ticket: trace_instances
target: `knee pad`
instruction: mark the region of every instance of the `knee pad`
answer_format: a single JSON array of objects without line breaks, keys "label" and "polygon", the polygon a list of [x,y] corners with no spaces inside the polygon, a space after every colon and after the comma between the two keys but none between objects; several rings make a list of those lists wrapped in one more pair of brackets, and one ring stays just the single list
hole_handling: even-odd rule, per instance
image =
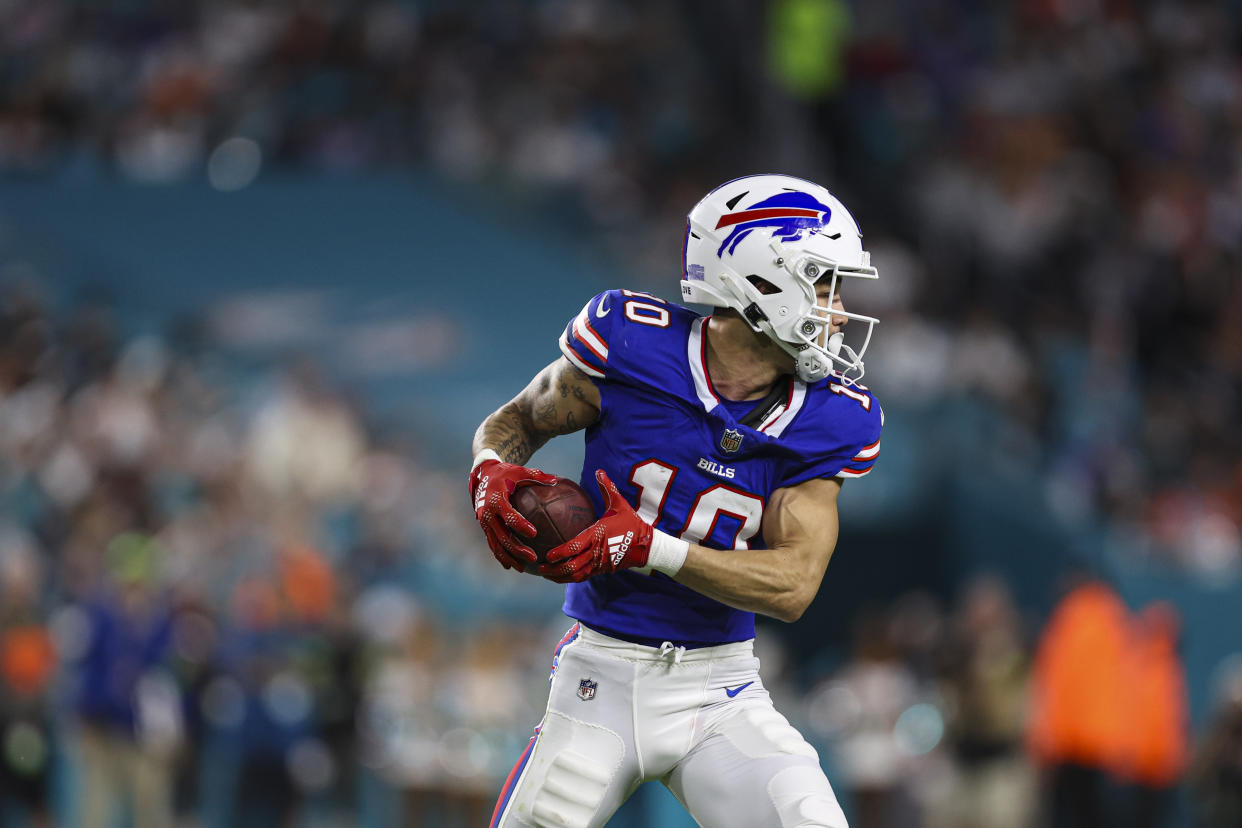
[{"label": "knee pad", "polygon": [[508,825],[511,817],[516,824],[568,828],[585,828],[590,825],[622,765],[625,749],[622,738],[612,730],[573,719],[550,710],[530,760],[501,824]]},{"label": "knee pad", "polygon": [[818,767],[806,766],[793,766],[780,771],[770,780],[767,790],[774,808],[779,816],[781,828],[849,828],[846,819],[824,774]]}]

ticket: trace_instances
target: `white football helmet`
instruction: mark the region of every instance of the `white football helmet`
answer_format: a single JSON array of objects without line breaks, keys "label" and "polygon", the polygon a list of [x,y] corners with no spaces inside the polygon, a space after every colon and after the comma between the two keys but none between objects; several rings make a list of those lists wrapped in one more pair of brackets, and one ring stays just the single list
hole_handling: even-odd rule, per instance
[{"label": "white football helmet", "polygon": [[[846,383],[855,383],[864,373],[862,358],[878,318],[818,306],[814,284],[831,278],[834,296],[843,277],[878,279],[878,275],[862,245],[860,228],[842,203],[826,189],[806,180],[779,174],[763,174],[732,180],[709,193],[689,213],[685,240],[682,294],[685,301],[737,310],[755,331],[764,333],[794,358],[797,376],[807,383],[823,379],[835,370]],[[848,318],[857,325],[866,325],[858,351],[844,344],[842,332],[828,335],[832,316]],[[760,291],[757,280],[771,285]]]}]

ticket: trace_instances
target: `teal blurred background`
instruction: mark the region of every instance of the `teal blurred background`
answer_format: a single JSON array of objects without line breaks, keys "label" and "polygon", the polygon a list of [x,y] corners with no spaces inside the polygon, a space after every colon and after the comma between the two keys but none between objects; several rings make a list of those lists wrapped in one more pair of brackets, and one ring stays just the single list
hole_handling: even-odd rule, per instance
[{"label": "teal blurred background", "polygon": [[[1242,777],[1232,753],[1242,712],[1242,453],[1237,432],[1242,384],[1237,11],[1205,5],[943,4],[915,11],[897,3],[638,4],[486,3],[468,14],[444,4],[15,3],[4,5],[0,123],[0,825],[479,825],[541,713],[552,650],[566,626],[558,586],[496,568],[473,522],[464,487],[474,427],[558,354],[555,336],[592,294],[619,286],[676,298],[683,215],[704,191],[732,176],[775,168],[822,179],[855,210],[884,283],[866,378],[887,412],[883,461],[842,495],[842,538],[818,599],[797,624],[762,623],[758,650],[777,705],[814,743],[854,826],[1227,825]],[[1154,605],[1172,621],[1169,685],[1114,678],[1125,727],[1152,740],[1118,738],[1108,756],[1049,743],[1058,610],[1083,579],[1107,583],[1121,605],[1119,671],[1137,671]],[[659,785],[646,785],[610,825],[691,826]],[[533,463],[575,477],[582,447],[571,437],[543,448]]]}]

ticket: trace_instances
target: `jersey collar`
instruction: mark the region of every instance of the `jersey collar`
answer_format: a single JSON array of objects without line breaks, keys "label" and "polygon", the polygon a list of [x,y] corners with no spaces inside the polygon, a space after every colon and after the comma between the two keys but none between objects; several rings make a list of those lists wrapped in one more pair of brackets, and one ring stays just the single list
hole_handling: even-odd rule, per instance
[{"label": "jersey collar", "polygon": [[707,370],[707,338],[704,334],[705,328],[710,317],[700,317],[692,323],[688,340],[688,361],[697,396],[704,408],[709,413],[722,403],[712,386]]},{"label": "jersey collar", "polygon": [[[733,417],[723,404],[712,386],[707,369],[706,337],[705,330],[709,317],[700,317],[692,323],[687,343],[687,357],[697,396],[705,411],[709,413],[719,407],[721,416],[731,421]],[[775,437],[780,435],[794,419],[805,402],[806,386],[804,382],[794,379],[788,399],[776,406],[754,430]]]}]

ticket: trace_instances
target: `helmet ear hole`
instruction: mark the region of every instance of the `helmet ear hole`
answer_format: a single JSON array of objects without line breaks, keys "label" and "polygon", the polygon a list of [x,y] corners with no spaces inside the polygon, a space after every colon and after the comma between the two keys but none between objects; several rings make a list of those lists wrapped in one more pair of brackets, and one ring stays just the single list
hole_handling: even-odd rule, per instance
[{"label": "helmet ear hole", "polygon": [[751,284],[763,295],[771,295],[780,292],[780,288],[771,282],[757,275],[753,274],[744,278]]}]

